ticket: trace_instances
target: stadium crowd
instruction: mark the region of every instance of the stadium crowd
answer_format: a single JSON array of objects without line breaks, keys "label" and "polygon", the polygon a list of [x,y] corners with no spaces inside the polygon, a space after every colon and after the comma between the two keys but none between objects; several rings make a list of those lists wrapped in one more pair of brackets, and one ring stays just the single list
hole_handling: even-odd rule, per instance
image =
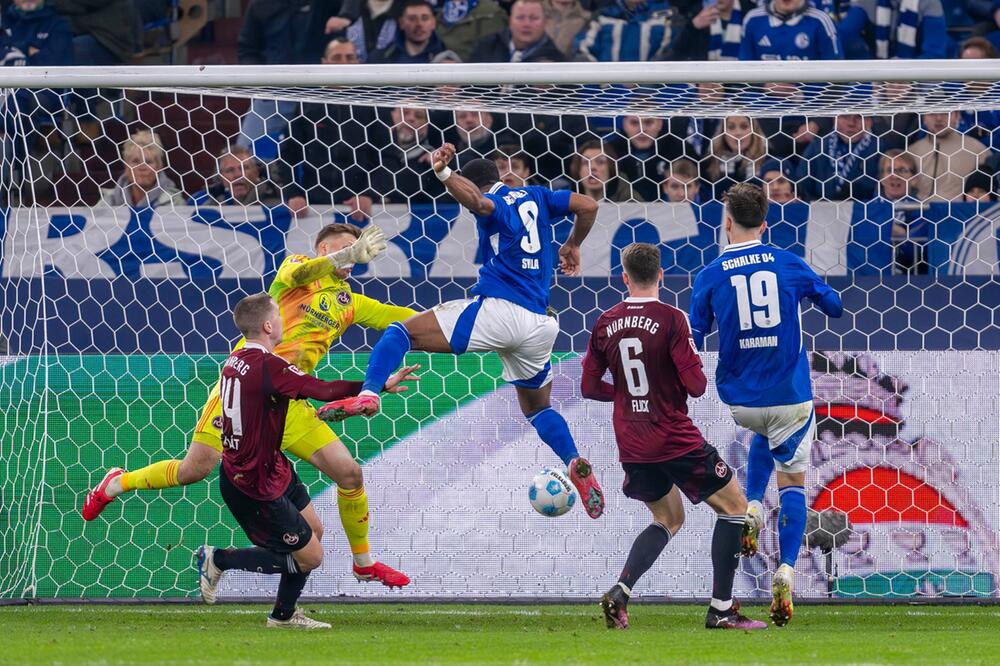
[{"label": "stadium crowd", "polygon": [[[454,112],[255,100],[227,145],[216,153],[216,172],[199,174],[205,189],[185,192],[168,174],[167,154],[157,132],[135,126],[120,144],[120,163],[109,169],[120,176],[101,192],[101,203],[139,208],[171,204],[287,206],[295,215],[332,204],[348,205],[361,220],[376,203],[429,203],[447,195],[431,171],[430,152],[444,141],[456,144],[459,166],[476,156],[496,159],[507,185],[538,184],[575,189],[605,201],[663,201],[699,203],[719,199],[735,182],[761,181],[774,203],[857,200],[901,202],[895,236],[905,240],[921,203],[940,201],[995,201],[1000,157],[1000,112],[908,113],[885,117],[843,115],[833,118],[601,118],[462,110]],[[614,61],[781,60],[880,58],[997,58],[1000,44],[1000,0],[766,0],[759,6],[749,0],[351,0],[252,0],[247,7],[239,37],[240,64],[303,64]],[[156,12],[156,0],[107,0],[99,12],[83,11],[81,0],[16,0],[4,11],[0,48],[3,65],[103,65],[126,62],[142,17]],[[59,113],[88,114],[86,95],[18,91],[18,117],[30,116],[33,127],[59,126]],[[8,112],[5,132],[14,133]]]}]

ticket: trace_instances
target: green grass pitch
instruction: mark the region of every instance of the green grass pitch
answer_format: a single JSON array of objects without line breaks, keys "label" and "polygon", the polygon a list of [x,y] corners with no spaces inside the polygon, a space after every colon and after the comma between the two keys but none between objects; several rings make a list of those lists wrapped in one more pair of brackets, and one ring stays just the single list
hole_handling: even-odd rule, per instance
[{"label": "green grass pitch", "polygon": [[[547,664],[663,664],[667,663],[780,664],[996,664],[1000,656],[1000,606],[798,606],[792,625],[755,632],[703,630],[704,606],[633,604],[631,630],[607,631],[596,605],[586,605],[330,604],[306,603],[309,615],[333,623],[333,630],[310,632],[264,629],[267,605],[149,605],[0,607],[0,664],[261,664],[269,666],[284,664]],[[749,616],[764,618],[766,607],[746,607]]]}]

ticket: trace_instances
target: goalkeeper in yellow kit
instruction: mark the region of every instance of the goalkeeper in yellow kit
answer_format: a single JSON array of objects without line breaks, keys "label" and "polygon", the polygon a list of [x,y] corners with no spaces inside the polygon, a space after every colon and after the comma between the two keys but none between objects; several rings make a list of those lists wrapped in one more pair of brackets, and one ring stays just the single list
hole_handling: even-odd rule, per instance
[{"label": "goalkeeper in yellow kit", "polygon": [[[372,224],[363,232],[351,224],[329,224],[316,237],[316,259],[294,254],[283,261],[268,292],[278,304],[285,331],[284,339],[273,352],[307,373],[312,373],[322,357],[350,325],[355,323],[381,330],[394,322],[403,321],[416,313],[408,308],[389,305],[353,292],[346,281],[355,263],[368,263],[386,247],[384,234]],[[281,448],[314,466],[336,483],[339,514],[353,553],[353,573],[361,581],[378,581],[390,587],[409,584],[408,576],[372,559],[368,542],[368,507],[361,467],[326,423],[318,419],[314,407],[306,400],[293,400],[289,406]],[[223,407],[216,384],[201,414],[184,460],[164,460],[135,471],[109,470],[99,485],[87,494],[82,510],[84,520],[94,520],[117,495],[134,490],[155,490],[191,484],[206,478],[222,458],[221,415]],[[311,505],[304,516],[318,537],[322,537],[322,524]],[[241,338],[235,348],[245,344]]]}]

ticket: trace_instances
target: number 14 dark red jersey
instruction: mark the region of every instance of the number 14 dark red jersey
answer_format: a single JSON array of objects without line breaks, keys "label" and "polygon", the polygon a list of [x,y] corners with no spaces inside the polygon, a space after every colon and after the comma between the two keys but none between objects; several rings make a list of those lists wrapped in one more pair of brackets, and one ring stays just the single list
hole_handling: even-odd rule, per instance
[{"label": "number 14 dark red jersey", "polygon": [[248,343],[229,356],[223,364],[220,383],[220,398],[222,402],[222,416],[223,472],[236,488],[253,499],[271,500],[281,496],[287,488],[291,478],[291,464],[281,451],[281,446],[290,400],[306,398],[328,401],[358,394],[362,382],[324,381],[311,376],[256,343]]}]

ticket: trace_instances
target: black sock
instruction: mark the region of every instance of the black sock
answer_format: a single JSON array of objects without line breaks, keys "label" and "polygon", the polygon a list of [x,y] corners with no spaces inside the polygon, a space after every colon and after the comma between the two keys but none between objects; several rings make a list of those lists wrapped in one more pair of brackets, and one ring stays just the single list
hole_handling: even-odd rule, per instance
[{"label": "black sock", "polygon": [[282,574],[298,571],[297,566],[291,554],[281,553],[257,547],[238,549],[217,549],[214,554],[214,563],[221,570],[237,569],[265,574]]},{"label": "black sock", "polygon": [[732,599],[732,590],[735,573],[738,566],[741,546],[741,538],[745,520],[745,516],[729,516],[720,514],[717,519],[713,533],[711,551],[713,566],[713,586],[712,599],[725,602]]},{"label": "black sock", "polygon": [[631,589],[643,574],[652,566],[667,544],[672,535],[663,525],[654,522],[638,535],[633,543],[624,568],[619,578],[619,582],[626,587],[626,593],[630,594]]},{"label": "black sock", "polygon": [[290,619],[294,612],[298,600],[308,577],[309,573],[285,573],[281,575],[277,595],[277,599],[271,615],[275,619],[284,621]]}]

